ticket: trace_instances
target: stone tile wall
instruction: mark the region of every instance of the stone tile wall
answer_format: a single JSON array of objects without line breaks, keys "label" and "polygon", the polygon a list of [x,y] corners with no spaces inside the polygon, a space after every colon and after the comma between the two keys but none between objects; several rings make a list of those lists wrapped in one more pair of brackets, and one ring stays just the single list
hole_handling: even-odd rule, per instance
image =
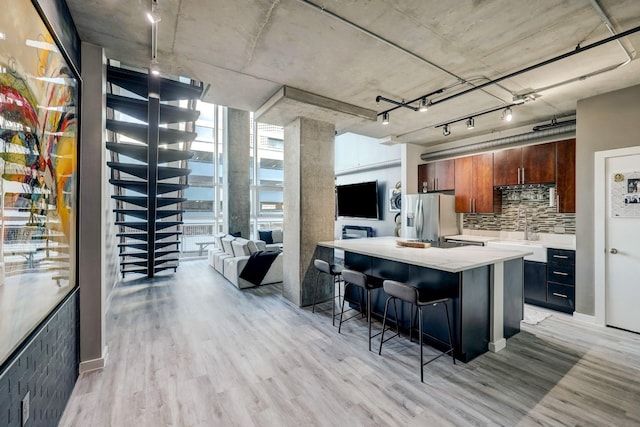
[{"label": "stone tile wall", "polygon": [[556,207],[549,207],[549,189],[555,187],[551,185],[530,188],[506,189],[502,190],[502,214],[463,214],[463,228],[468,229],[499,231],[524,231],[525,209],[527,216],[529,231],[541,233],[576,234],[575,214],[558,213]]}]

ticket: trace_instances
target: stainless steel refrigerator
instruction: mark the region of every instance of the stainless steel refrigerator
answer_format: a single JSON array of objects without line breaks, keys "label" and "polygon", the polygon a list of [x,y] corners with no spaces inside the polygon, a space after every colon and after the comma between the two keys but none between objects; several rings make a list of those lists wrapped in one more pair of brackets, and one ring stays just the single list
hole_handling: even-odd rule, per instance
[{"label": "stainless steel refrigerator", "polygon": [[429,241],[434,242],[441,240],[444,236],[456,235],[460,234],[459,227],[459,215],[455,211],[455,196],[437,193],[425,193],[421,194],[413,194],[405,195],[405,199],[403,205],[407,208],[405,216],[407,234],[406,238],[416,239],[425,242]]}]

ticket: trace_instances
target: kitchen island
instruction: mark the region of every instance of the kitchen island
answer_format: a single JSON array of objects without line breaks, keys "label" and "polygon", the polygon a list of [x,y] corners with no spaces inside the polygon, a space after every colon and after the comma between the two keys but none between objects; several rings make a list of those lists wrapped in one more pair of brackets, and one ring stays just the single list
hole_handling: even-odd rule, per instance
[{"label": "kitchen island", "polygon": [[[364,239],[340,240],[318,243],[319,247],[344,250],[345,267],[365,273],[371,281],[397,280],[417,287],[438,297],[445,296],[450,298],[449,308],[453,314],[452,321],[456,359],[467,362],[488,350],[497,352],[506,346],[506,339],[520,331],[520,322],[523,316],[523,258],[531,252],[506,250],[475,246],[463,246],[444,249],[436,247],[424,248],[401,247],[396,244],[397,237],[380,237]],[[443,341],[447,341],[447,323],[436,309],[425,310],[423,331]],[[381,318],[387,295],[380,289],[373,292],[372,301],[372,312]],[[403,304],[399,307],[401,327],[408,329],[411,312],[409,305]],[[432,345],[439,346],[438,341],[433,341]]]}]

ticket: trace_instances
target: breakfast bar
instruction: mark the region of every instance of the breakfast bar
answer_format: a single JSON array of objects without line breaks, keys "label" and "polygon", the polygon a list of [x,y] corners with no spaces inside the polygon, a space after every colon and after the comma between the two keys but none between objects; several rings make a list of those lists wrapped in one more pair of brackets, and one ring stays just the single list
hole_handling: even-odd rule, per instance
[{"label": "breakfast bar", "polygon": [[[345,267],[365,273],[371,281],[380,281],[388,279],[401,281],[436,295],[450,297],[449,308],[453,314],[452,324],[456,359],[467,362],[488,350],[496,352],[506,347],[506,339],[520,332],[520,322],[523,317],[523,257],[531,253],[524,251],[516,251],[475,246],[413,248],[397,245],[397,238],[388,237],[340,240],[317,243],[320,247],[343,250]],[[425,312],[424,329],[426,333],[446,342],[447,326],[440,320],[441,316]],[[372,313],[381,318],[386,298],[384,291],[379,289],[372,301]],[[407,330],[412,312],[407,305],[399,309],[400,326]]]}]

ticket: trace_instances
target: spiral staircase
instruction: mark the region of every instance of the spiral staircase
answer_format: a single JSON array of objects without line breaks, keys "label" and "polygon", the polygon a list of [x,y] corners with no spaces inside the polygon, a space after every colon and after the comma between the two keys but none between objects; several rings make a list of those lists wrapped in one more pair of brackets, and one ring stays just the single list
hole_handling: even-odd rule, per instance
[{"label": "spiral staircase", "polygon": [[[110,182],[114,187],[116,224],[118,228],[120,271],[123,278],[128,274],[142,274],[152,279],[156,273],[167,270],[176,271],[179,263],[184,195],[184,191],[188,186],[188,177],[191,171],[187,167],[187,161],[194,155],[190,150],[191,143],[196,137],[194,129],[199,113],[195,108],[196,101],[201,95],[204,87],[109,65],[107,71],[107,79],[110,89],[107,97],[108,117],[106,123],[108,134],[107,148],[111,153],[111,160],[107,163],[111,171]],[[115,120],[116,112],[135,118],[138,122]],[[188,101],[189,108],[177,106],[178,101]]]}]

